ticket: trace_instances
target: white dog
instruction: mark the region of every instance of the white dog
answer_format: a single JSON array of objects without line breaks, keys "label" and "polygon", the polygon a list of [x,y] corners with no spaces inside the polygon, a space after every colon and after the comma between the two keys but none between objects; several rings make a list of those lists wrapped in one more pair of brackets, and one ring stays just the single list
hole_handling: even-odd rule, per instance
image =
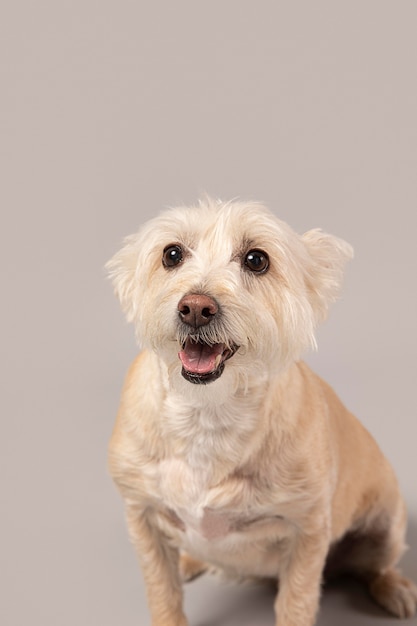
[{"label": "white dog", "polygon": [[373,598],[392,614],[403,618],[416,614],[417,588],[397,571],[396,565],[404,549],[405,509],[393,471],[368,432],[341,403],[331,388],[299,360],[302,352],[315,344],[314,333],[317,323],[325,318],[330,303],[337,296],[344,264],[353,255],[348,243],[315,229],[300,236],[258,204],[238,202],[223,203],[205,199],[197,207],[173,209],[147,223],[138,234],[130,237],[108,267],[127,319],[135,323],[138,339],[144,349],[129,371],[110,448],[110,469],[125,501],[129,530],[143,569],[153,626],[185,626],[181,583],[214,566],[235,577],[273,578],[280,584],[275,605],[277,626],[312,626],[315,622],[324,570],[354,572],[365,581]]}]

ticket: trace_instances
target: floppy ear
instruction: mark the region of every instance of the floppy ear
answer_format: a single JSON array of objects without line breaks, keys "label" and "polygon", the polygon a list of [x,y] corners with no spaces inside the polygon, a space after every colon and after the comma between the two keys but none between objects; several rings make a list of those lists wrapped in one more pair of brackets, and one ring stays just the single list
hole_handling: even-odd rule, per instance
[{"label": "floppy ear", "polygon": [[137,299],[136,295],[138,287],[138,278],[137,274],[138,262],[138,235],[131,235],[125,239],[122,249],[109,260],[105,267],[108,271],[109,278],[112,282],[115,293],[119,300],[128,322],[134,321],[137,313]]},{"label": "floppy ear", "polygon": [[302,237],[310,257],[310,262],[306,272],[306,282],[309,292],[310,300],[318,322],[326,318],[329,306],[337,298],[341,286],[344,269],[347,261],[353,258],[353,248],[343,240],[323,232],[318,228],[305,233]]}]

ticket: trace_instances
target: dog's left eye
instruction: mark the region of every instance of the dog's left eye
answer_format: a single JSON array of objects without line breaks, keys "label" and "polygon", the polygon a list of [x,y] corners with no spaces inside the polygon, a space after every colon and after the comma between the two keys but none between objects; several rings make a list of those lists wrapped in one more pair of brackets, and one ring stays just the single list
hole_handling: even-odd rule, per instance
[{"label": "dog's left eye", "polygon": [[171,268],[176,266],[183,261],[183,251],[181,246],[177,245],[171,245],[167,246],[164,250],[162,259],[163,265],[167,268]]},{"label": "dog's left eye", "polygon": [[261,250],[257,249],[249,251],[244,258],[244,264],[246,268],[255,273],[264,273],[268,270],[269,266],[269,258],[267,254]]}]

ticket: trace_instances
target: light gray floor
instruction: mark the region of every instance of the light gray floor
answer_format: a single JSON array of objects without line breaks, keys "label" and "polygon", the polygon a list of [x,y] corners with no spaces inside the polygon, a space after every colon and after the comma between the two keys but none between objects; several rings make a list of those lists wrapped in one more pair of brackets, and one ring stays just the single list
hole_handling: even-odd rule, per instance
[{"label": "light gray floor", "polygon": [[[202,190],[224,198],[239,196],[262,200],[300,232],[317,226],[351,241],[357,255],[349,267],[342,298],[319,333],[319,352],[307,358],[372,432],[396,469],[410,512],[409,551],[403,569],[417,581],[416,408],[417,301],[416,297],[417,111],[416,39],[417,7],[415,0],[293,3],[230,1],[121,2],[4,0],[0,17],[1,113],[0,126],[1,293],[0,536],[0,625],[10,626],[145,626],[149,624],[141,576],[125,530],[121,501],[106,473],[106,450],[126,369],[136,352],[132,329],[125,324],[102,268],[125,236],[167,204],[195,200]],[[186,587],[186,607],[191,626],[273,626],[272,594],[264,589],[234,588],[204,578]],[[319,621],[320,626],[394,624],[353,584],[325,589]]]}]

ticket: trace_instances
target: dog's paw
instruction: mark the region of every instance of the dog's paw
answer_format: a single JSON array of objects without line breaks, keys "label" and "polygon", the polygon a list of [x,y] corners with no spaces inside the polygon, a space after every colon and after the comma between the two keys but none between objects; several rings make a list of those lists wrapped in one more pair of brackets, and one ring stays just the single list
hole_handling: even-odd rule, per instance
[{"label": "dog's paw", "polygon": [[406,578],[401,576],[399,572],[395,570],[390,570],[377,576],[369,585],[369,591],[376,602],[387,611],[399,618],[409,618],[415,616],[417,609],[417,588],[415,584]]},{"label": "dog's paw", "polygon": [[184,553],[180,555],[179,571],[182,582],[189,582],[193,580],[201,575],[207,571],[208,567],[205,563],[191,557],[188,554]]}]

